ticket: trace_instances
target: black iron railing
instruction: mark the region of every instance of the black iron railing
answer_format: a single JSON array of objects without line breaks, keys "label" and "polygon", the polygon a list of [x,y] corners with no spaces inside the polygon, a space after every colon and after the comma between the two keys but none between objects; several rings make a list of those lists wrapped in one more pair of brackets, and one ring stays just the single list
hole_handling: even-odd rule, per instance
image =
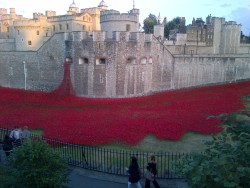
[{"label": "black iron railing", "polygon": [[[151,155],[155,155],[157,160],[158,178],[171,179],[177,179],[184,178],[176,173],[176,165],[181,157],[190,157],[190,154],[180,153],[169,153],[163,152],[159,153],[155,153],[120,150],[103,148],[93,146],[89,146],[73,144],[64,142],[49,138],[44,137],[37,135],[31,134],[31,139],[41,140],[45,141],[53,147],[55,151],[59,152],[63,158],[65,158],[69,165],[106,173],[120,175],[127,175],[126,169],[129,165],[131,156],[136,156],[138,160],[139,165],[143,175]],[[0,140],[3,140],[5,134],[9,134],[11,130],[3,128],[0,128]]]}]

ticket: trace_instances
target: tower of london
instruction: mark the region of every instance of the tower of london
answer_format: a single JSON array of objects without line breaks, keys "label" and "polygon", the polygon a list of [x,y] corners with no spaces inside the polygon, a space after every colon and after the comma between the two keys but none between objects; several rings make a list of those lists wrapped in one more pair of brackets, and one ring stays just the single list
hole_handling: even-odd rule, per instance
[{"label": "tower of london", "polygon": [[192,24],[187,26],[185,33],[172,32],[170,39],[164,39],[164,26],[159,17],[157,26],[155,25],[153,34],[148,34],[141,32],[139,22],[140,10],[134,7],[126,13],[121,13],[116,10],[109,9],[108,5],[102,0],[96,7],[84,8],[80,9],[74,1],[70,4],[67,13],[58,16],[54,10],[47,10],[43,13],[33,13],[33,18],[29,19],[17,14],[15,8],[6,9],[0,7],[0,86],[14,88],[43,91],[52,91],[58,88],[64,77],[64,65],[65,59],[70,59],[70,78],[76,95],[83,97],[131,97],[145,95],[155,92],[171,90],[189,87],[197,87],[205,85],[224,83],[250,79],[250,44],[240,44],[241,25],[233,21],[227,21],[223,18],[208,16],[205,22],[194,19]]}]

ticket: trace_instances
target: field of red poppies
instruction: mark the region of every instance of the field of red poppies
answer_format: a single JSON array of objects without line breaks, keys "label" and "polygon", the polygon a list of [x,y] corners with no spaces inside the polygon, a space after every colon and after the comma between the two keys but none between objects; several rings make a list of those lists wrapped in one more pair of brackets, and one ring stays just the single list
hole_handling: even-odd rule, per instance
[{"label": "field of red poppies", "polygon": [[27,124],[32,130],[38,128],[44,130],[44,136],[74,143],[91,145],[95,145],[119,142],[134,145],[141,141],[146,135],[152,134],[161,139],[168,139],[175,140],[179,139],[188,131],[193,131],[205,134],[217,133],[222,129],[217,126],[220,122],[216,119],[207,118],[211,116],[223,113],[229,113],[244,108],[242,97],[250,94],[250,80],[244,82],[190,89],[164,92],[148,96],[134,98],[118,99],[99,99],[81,98],[73,96],[60,96],[55,93],[46,93],[20,90],[16,89],[0,88],[0,127],[4,127],[11,128],[16,125],[22,127]]}]

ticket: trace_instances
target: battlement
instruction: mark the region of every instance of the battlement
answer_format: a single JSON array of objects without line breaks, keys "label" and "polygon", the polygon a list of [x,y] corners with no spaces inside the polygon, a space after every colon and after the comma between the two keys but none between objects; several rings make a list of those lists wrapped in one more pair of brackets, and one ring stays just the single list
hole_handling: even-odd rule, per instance
[{"label": "battlement", "polygon": [[41,22],[39,20],[31,19],[33,20],[28,20],[16,21],[13,23],[14,27],[17,27],[15,28],[20,27],[30,27],[28,26],[33,27],[39,27],[41,26]]},{"label": "battlement", "polygon": [[106,11],[102,11],[101,13],[100,22],[103,23],[101,22],[117,21],[126,21],[137,22],[138,20],[138,16],[136,14],[124,13],[121,14],[119,11],[112,10],[108,10]]},{"label": "battlement", "polygon": [[218,23],[225,24],[226,20],[225,22],[225,18],[219,17],[212,17],[211,20],[212,25],[214,25]]},{"label": "battlement", "polygon": [[124,37],[120,37],[125,35],[125,41],[133,41],[152,42],[153,40],[153,34],[147,34],[139,32],[113,32],[112,38],[108,38],[107,36],[107,32],[99,31],[94,31],[90,33],[85,31],[77,31],[79,32],[65,33],[61,33],[64,35],[64,39],[66,40],[79,41],[83,40],[100,41],[107,41],[105,40],[112,41],[119,41]]},{"label": "battlement", "polygon": [[100,11],[103,9],[94,7],[92,8],[85,8],[80,10],[81,13],[85,13],[84,12],[91,14],[100,14]]},{"label": "battlement", "polygon": [[46,17],[43,13],[33,13],[33,19],[47,19],[47,15]]},{"label": "battlement", "polygon": [[7,9],[3,8],[0,8],[0,15],[3,15],[7,14]]},{"label": "battlement", "polygon": [[59,21],[71,20],[72,19],[76,16],[73,15],[63,15],[59,16],[54,16],[48,17],[48,21],[52,22]]},{"label": "battlement", "polygon": [[47,10],[46,12],[45,10],[45,15],[48,17],[56,16],[56,11],[51,11]]}]

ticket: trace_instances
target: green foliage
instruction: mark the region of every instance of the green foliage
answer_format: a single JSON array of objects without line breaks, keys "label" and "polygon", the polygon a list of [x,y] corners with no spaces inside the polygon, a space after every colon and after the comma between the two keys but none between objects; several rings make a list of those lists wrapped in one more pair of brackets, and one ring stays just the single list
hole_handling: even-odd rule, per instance
[{"label": "green foliage", "polygon": [[169,37],[170,30],[174,30],[175,29],[179,30],[181,27],[181,21],[179,17],[174,18],[172,21],[170,21],[165,25],[164,30],[164,35],[166,38],[170,38]]},{"label": "green foliage", "polygon": [[21,146],[17,148],[12,156],[9,161],[10,163],[10,168],[16,179],[16,187],[26,187],[43,188],[62,187],[63,183],[68,181],[67,177],[69,172],[66,163],[61,159],[60,155],[53,150],[47,143],[43,142],[29,142],[27,145]]},{"label": "green foliage", "polygon": [[[179,170],[187,179],[191,187],[198,188],[241,188],[245,188],[250,187],[250,123],[249,119],[245,118],[238,118],[238,114],[234,113],[232,114],[223,116],[219,116],[224,120],[224,129],[221,133],[216,136],[213,136],[213,140],[204,142],[207,148],[205,154],[196,154],[191,158],[182,158],[178,166]],[[248,117],[250,117],[249,112],[242,112],[241,115]]]},{"label": "green foliage", "polygon": [[147,33],[153,33],[154,31],[154,25],[158,24],[157,23],[157,19],[155,15],[151,14],[149,14],[149,15],[143,22],[144,25],[143,28],[146,34]]},{"label": "green foliage", "polygon": [[16,179],[14,175],[12,173],[13,168],[12,170],[9,166],[3,165],[1,163],[0,168],[0,188],[6,188],[6,187],[10,188],[14,188],[14,186],[16,183]]}]

